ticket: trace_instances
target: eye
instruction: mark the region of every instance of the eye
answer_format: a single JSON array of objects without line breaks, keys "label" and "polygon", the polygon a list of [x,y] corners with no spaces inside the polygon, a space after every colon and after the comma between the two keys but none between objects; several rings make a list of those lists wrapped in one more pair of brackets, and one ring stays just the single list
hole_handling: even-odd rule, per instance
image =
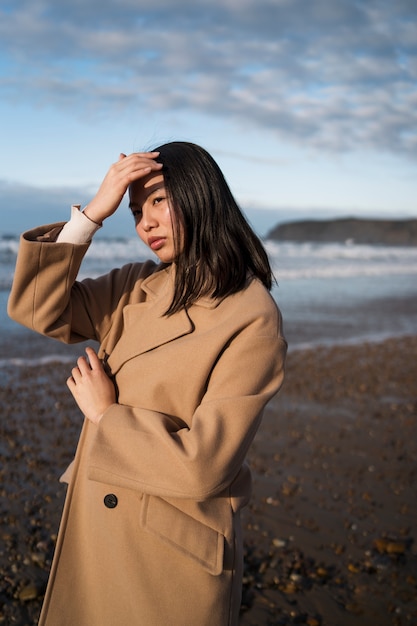
[{"label": "eye", "polygon": [[139,208],[131,208],[132,215],[135,221],[137,221],[141,219],[142,215],[142,210]]},{"label": "eye", "polygon": [[163,196],[157,196],[152,200],[152,204],[155,205],[159,204],[161,202],[165,199]]}]

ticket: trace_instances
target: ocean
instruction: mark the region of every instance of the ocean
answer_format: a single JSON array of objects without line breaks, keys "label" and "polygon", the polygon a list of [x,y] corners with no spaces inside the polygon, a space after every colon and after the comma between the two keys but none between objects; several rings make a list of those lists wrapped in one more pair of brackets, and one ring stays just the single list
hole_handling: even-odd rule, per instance
[{"label": "ocean", "polygon": [[[310,348],[319,345],[336,345],[379,341],[390,338],[417,334],[417,248],[346,244],[282,243],[267,240],[265,244],[277,281],[272,293],[280,308],[284,319],[284,331],[291,350]],[[63,346],[56,341],[39,337],[9,319],[6,310],[7,300],[12,281],[18,245],[18,237],[6,236],[0,240],[0,365],[3,369],[9,364],[19,365],[54,360],[74,360],[74,354],[83,352],[83,346]],[[93,242],[85,258],[79,277],[97,276],[135,259],[142,261],[149,257],[149,252],[138,238],[97,238]]]}]

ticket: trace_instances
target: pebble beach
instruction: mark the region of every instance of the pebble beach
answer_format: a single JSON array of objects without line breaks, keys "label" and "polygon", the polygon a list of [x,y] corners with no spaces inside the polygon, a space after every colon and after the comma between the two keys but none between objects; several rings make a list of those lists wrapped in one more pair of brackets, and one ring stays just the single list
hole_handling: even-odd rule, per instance
[{"label": "pebble beach", "polygon": [[[289,351],[285,384],[279,395],[270,402],[250,453],[254,482],[252,501],[243,512],[245,563],[241,626],[259,626],[301,624],[308,626],[416,626],[417,620],[417,335],[377,342]],[[0,624],[23,626],[36,626],[51,563],[65,491],[58,478],[72,458],[81,426],[81,418],[65,384],[72,363],[30,361],[30,353],[20,347],[27,360],[0,369],[1,432],[0,447]]]}]

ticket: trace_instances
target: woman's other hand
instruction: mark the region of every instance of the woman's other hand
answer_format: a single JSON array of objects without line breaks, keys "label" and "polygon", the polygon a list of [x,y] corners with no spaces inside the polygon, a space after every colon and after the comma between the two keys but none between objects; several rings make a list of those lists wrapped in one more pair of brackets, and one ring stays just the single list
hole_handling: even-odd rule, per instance
[{"label": "woman's other hand", "polygon": [[106,409],[116,402],[116,393],[114,385],[105,372],[103,366],[96,353],[92,348],[88,347],[86,349],[88,360],[84,357],[79,357],[77,361],[77,366],[72,369],[72,375],[67,380],[67,385],[84,416],[97,425]]},{"label": "woman's other hand", "polygon": [[156,162],[155,160],[159,154],[158,152],[149,152],[147,153],[133,153],[128,156],[124,154],[120,154],[118,161],[111,166],[104,179],[95,197],[87,206],[84,211],[85,215],[95,223],[100,224],[117,210],[130,184],[135,181],[146,176],[151,172],[161,170],[162,164]]}]

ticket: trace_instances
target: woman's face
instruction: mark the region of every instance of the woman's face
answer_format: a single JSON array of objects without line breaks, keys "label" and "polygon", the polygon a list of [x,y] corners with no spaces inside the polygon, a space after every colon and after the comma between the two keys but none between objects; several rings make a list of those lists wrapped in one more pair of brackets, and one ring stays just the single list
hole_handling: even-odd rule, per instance
[{"label": "woman's face", "polygon": [[173,262],[177,255],[175,245],[172,215],[164,183],[164,176],[160,173],[152,174],[131,184],[129,190],[130,201],[129,205],[135,220],[136,232],[141,239],[158,257],[162,262],[167,263]]}]

